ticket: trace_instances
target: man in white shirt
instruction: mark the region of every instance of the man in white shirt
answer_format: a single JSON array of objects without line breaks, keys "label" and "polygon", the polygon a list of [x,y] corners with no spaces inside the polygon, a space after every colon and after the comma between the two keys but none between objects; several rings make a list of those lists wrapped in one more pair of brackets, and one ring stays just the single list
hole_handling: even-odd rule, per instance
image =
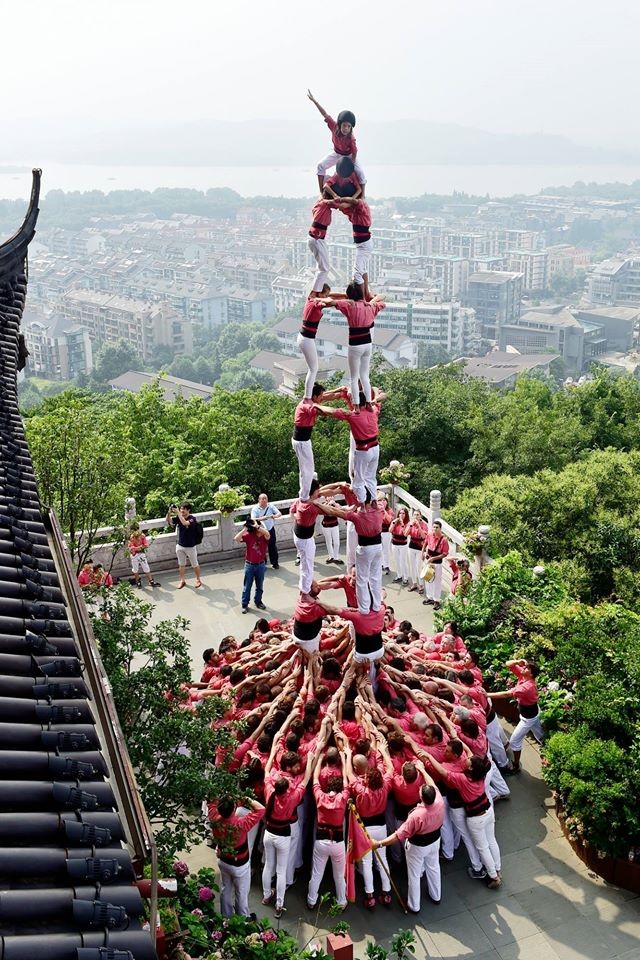
[{"label": "man in white shirt", "polygon": [[258,504],[253,507],[251,511],[251,517],[262,521],[264,528],[269,532],[270,536],[268,543],[268,547],[269,559],[273,569],[279,569],[279,559],[276,538],[275,525],[274,521],[282,516],[281,512],[268,501],[268,497],[266,493],[260,493],[258,500]]}]

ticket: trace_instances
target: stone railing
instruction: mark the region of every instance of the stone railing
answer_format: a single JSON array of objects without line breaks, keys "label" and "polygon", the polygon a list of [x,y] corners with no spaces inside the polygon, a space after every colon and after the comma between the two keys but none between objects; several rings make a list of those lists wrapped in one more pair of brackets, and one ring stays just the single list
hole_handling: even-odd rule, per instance
[{"label": "stone railing", "polygon": [[[234,542],[234,538],[250,514],[254,504],[249,504],[225,516],[219,511],[198,512],[194,514],[204,527],[204,538],[198,549],[199,558],[202,564],[239,559],[244,556],[244,547]],[[385,492],[392,507],[406,506],[409,511],[419,510],[430,523],[437,518],[441,520],[444,533],[450,545],[450,556],[455,557],[464,545],[464,536],[440,517],[441,495],[439,491],[431,491],[428,507],[399,485],[382,485],[379,489]],[[165,517],[139,521],[140,528],[153,534],[148,555],[153,571],[173,569],[176,563],[175,551],[176,537],[174,532],[168,533]],[[94,563],[100,563],[116,577],[128,577],[131,571],[130,561],[123,546],[118,546],[113,540],[117,528],[105,527],[96,531],[95,542],[91,555]],[[276,523],[278,549],[285,551],[294,549],[293,532],[293,519],[288,514],[294,498],[271,502],[284,515]],[[472,567],[474,575],[490,560],[486,555],[477,558]],[[443,582],[448,589],[451,577],[448,564],[443,565]],[[318,524],[316,530],[316,542],[323,543],[322,527]],[[344,539],[344,523],[340,521],[341,539]],[[130,510],[129,520],[135,516],[135,504]],[[156,530],[164,531],[153,535]]]}]

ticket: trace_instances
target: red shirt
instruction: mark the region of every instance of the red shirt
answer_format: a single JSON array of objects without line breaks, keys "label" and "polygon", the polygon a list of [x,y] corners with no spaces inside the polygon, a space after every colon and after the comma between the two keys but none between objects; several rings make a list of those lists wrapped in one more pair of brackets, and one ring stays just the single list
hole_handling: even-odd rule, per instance
[{"label": "red shirt", "polygon": [[309,230],[309,235],[314,238],[319,239],[323,239],[326,237],[327,229],[331,222],[333,205],[320,198],[314,205],[312,209],[312,224]]},{"label": "red shirt", "polygon": [[239,814],[235,812],[228,818],[224,819],[219,816],[216,803],[208,803],[207,812],[213,837],[218,845],[223,844],[227,848],[231,846],[237,848],[247,843],[247,833],[261,821],[265,814],[265,808],[261,806],[260,810],[252,810],[245,814]]},{"label": "red shirt", "polygon": [[383,603],[379,611],[372,611],[366,614],[362,614],[356,609],[342,608],[339,613],[339,616],[346,620],[350,620],[354,625],[356,632],[366,636],[370,636],[381,632],[384,625],[384,619],[385,607]]},{"label": "red shirt", "polygon": [[412,806],[419,802],[421,786],[425,783],[423,776],[419,771],[416,780],[412,783],[407,783],[401,773],[396,773],[393,778],[392,785],[392,790],[395,800],[404,806]]},{"label": "red shirt", "polygon": [[317,331],[324,307],[318,298],[309,298],[305,304],[302,316],[302,323],[300,333],[305,337],[309,339],[315,339]]},{"label": "red shirt", "polygon": [[324,119],[331,132],[334,151],[342,156],[355,156],[357,152],[356,140],[351,133],[345,136],[341,134],[336,122],[333,118],[328,115],[324,117]]},{"label": "red shirt", "polygon": [[[428,555],[434,554],[437,555],[447,555],[449,551],[449,544],[444,534],[436,534],[432,532],[426,536],[426,544]],[[442,562],[441,560],[436,560],[435,563]]]},{"label": "red shirt", "polygon": [[246,562],[256,564],[265,562],[268,546],[267,538],[258,535],[251,531],[245,530],[242,534],[240,539],[244,542],[246,551],[245,556]]},{"label": "red shirt", "polygon": [[351,795],[353,796],[358,814],[362,817],[369,817],[385,812],[388,795],[392,785],[392,778],[387,772],[383,776],[383,786],[377,790],[373,790],[366,785],[363,779],[357,778],[351,785]]},{"label": "red shirt", "polygon": [[[301,777],[296,786],[292,781],[287,791],[282,795],[275,795],[275,799],[271,814],[271,820],[289,822],[293,821],[296,808],[303,799],[306,787]],[[274,790],[274,781],[280,778],[281,774],[279,771],[275,771],[265,783],[265,795],[268,805]]]},{"label": "red shirt", "polygon": [[149,541],[145,534],[141,531],[137,533],[132,534],[128,542],[128,550],[131,556],[144,552],[149,545]]},{"label": "red shirt", "polygon": [[328,179],[325,180],[325,186],[332,188],[336,185],[339,189],[334,192],[338,193],[341,188],[350,183],[355,189],[354,193],[361,187],[361,183],[354,171],[350,176],[345,178],[340,176],[337,172]]},{"label": "red shirt", "polygon": [[357,445],[368,440],[377,440],[378,436],[378,422],[380,410],[379,405],[374,403],[371,411],[364,408],[358,412],[341,409],[336,410],[334,416],[338,419],[347,421],[354,439]]},{"label": "red shirt", "polygon": [[486,736],[481,730],[478,737],[474,739],[469,737],[459,730],[458,733],[458,738],[469,747],[474,755],[481,757],[487,757],[488,744]]},{"label": "red shirt", "polygon": [[290,507],[290,514],[293,514],[296,521],[300,526],[309,527],[314,526],[320,511],[313,501],[304,501],[295,500]]},{"label": "red shirt", "polygon": [[393,541],[397,545],[406,544],[407,538],[406,526],[403,521],[399,519],[395,519],[391,524],[390,529]]},{"label": "red shirt", "polygon": [[447,784],[456,789],[465,804],[477,799],[482,796],[485,791],[485,784],[484,779],[477,781],[471,780],[464,772],[455,772],[451,770],[447,770],[445,777]]},{"label": "red shirt", "polygon": [[349,720],[342,720],[340,723],[340,727],[350,743],[352,748],[357,740],[366,738],[365,732],[362,726],[358,722]]},{"label": "red shirt", "polygon": [[412,810],[404,823],[397,829],[396,834],[398,840],[403,841],[417,835],[428,834],[440,828],[444,821],[444,802],[440,793],[436,789],[436,797],[433,804],[427,805],[420,803]]},{"label": "red shirt", "polygon": [[318,411],[311,398],[304,398],[297,406],[294,415],[294,426],[313,427],[317,421]]},{"label": "red shirt", "polygon": [[424,542],[428,535],[428,529],[427,524],[422,521],[418,522],[411,522],[408,528],[408,535],[410,539],[410,546],[421,549]]},{"label": "red shirt", "polygon": [[90,585],[93,581],[93,570],[87,571],[83,569],[78,576],[78,583],[82,589],[83,588]]},{"label": "red shirt", "polygon": [[346,484],[342,484],[340,488],[347,506],[355,506],[359,502],[350,485]]},{"label": "red shirt", "polygon": [[357,593],[355,584],[348,575],[344,575],[335,579],[336,588],[341,588],[345,591],[345,596],[348,607],[353,608],[357,608]]},{"label": "red shirt", "polygon": [[303,623],[311,623],[326,616],[326,612],[323,607],[319,605],[315,599],[300,592],[299,591],[294,610],[294,619]]},{"label": "red shirt", "polygon": [[343,771],[341,767],[327,764],[321,767],[318,776],[318,781],[323,790],[331,776],[343,776]]},{"label": "red shirt", "polygon": [[345,520],[352,522],[358,535],[366,537],[374,537],[379,535],[382,529],[383,517],[382,511],[377,508],[366,507],[364,510],[354,509],[348,511],[345,516]]},{"label": "red shirt", "polygon": [[518,664],[514,664],[509,668],[515,675],[518,679],[518,683],[512,688],[511,692],[520,705],[525,706],[532,706],[538,702],[538,691],[535,679],[531,678],[524,679],[522,669]]},{"label": "red shirt", "polygon": [[340,793],[326,793],[318,782],[313,785],[313,790],[317,811],[317,820],[318,826],[322,825],[339,829],[343,828],[346,808],[349,797],[349,791],[347,787]]},{"label": "red shirt", "polygon": [[336,300],[334,304],[335,308],[343,314],[347,320],[349,327],[370,329],[374,324],[375,318],[380,311],[385,308],[384,302],[379,301],[374,303],[370,303],[363,300],[356,301],[350,300]]}]

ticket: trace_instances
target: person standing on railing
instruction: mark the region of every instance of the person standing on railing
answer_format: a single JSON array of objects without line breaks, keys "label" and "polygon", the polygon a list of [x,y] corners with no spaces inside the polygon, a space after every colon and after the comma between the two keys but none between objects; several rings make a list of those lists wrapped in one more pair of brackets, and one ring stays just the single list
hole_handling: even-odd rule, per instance
[{"label": "person standing on railing", "polygon": [[282,517],[282,514],[276,507],[269,503],[267,494],[262,492],[259,496],[257,505],[253,506],[251,512],[251,517],[262,522],[263,527],[269,532],[270,536],[268,542],[268,551],[269,559],[273,569],[279,569],[279,558],[277,546],[275,526],[274,521]]}]

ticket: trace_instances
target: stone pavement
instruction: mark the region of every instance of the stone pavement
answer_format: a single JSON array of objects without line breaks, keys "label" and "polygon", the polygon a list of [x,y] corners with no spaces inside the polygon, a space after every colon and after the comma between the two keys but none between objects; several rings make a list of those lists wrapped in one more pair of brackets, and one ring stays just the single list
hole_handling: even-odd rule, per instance
[{"label": "stone pavement", "polygon": [[[443,864],[442,903],[436,907],[424,896],[420,915],[405,915],[397,902],[388,910],[380,906],[370,913],[358,903],[350,906],[341,919],[348,921],[357,959],[364,957],[365,942],[374,941],[389,949],[391,936],[399,929],[412,929],[416,937],[416,958],[491,960],[640,960],[640,898],[600,881],[576,856],[562,835],[547,788],[541,778],[538,751],[528,743],[523,752],[523,774],[509,780],[513,798],[496,804],[496,832],[503,856],[503,886],[495,892],[468,877],[466,852],[459,850],[452,864]],[[182,615],[190,619],[194,674],[201,670],[201,650],[216,644],[228,632],[242,638],[259,614],[253,607],[248,615],[241,615],[239,601],[242,573],[237,561],[203,568],[204,589],[195,592],[191,584],[180,592],[174,588],[178,578],[165,573],[156,577],[162,585],[154,591],[157,619]],[[281,923],[304,944],[310,937],[321,942],[335,920],[321,915],[318,929],[305,904],[308,875],[302,873],[287,893],[287,911]],[[265,585],[266,616],[285,617],[292,609],[297,576],[293,554],[284,555],[279,571],[268,570]],[[422,629],[431,629],[431,611],[414,595],[387,582],[389,600],[400,619],[407,618]],[[185,856],[193,869],[216,862],[213,852],[204,844]],[[252,884],[251,907],[259,916],[271,910],[262,906],[259,869]],[[326,576],[339,568],[322,564],[323,550],[318,549],[318,576]],[[394,877],[402,895],[406,895],[406,882],[401,870]],[[330,889],[330,870],[328,866],[322,891]],[[326,594],[328,600],[341,603],[340,595]],[[358,899],[363,891],[358,880]]]}]

